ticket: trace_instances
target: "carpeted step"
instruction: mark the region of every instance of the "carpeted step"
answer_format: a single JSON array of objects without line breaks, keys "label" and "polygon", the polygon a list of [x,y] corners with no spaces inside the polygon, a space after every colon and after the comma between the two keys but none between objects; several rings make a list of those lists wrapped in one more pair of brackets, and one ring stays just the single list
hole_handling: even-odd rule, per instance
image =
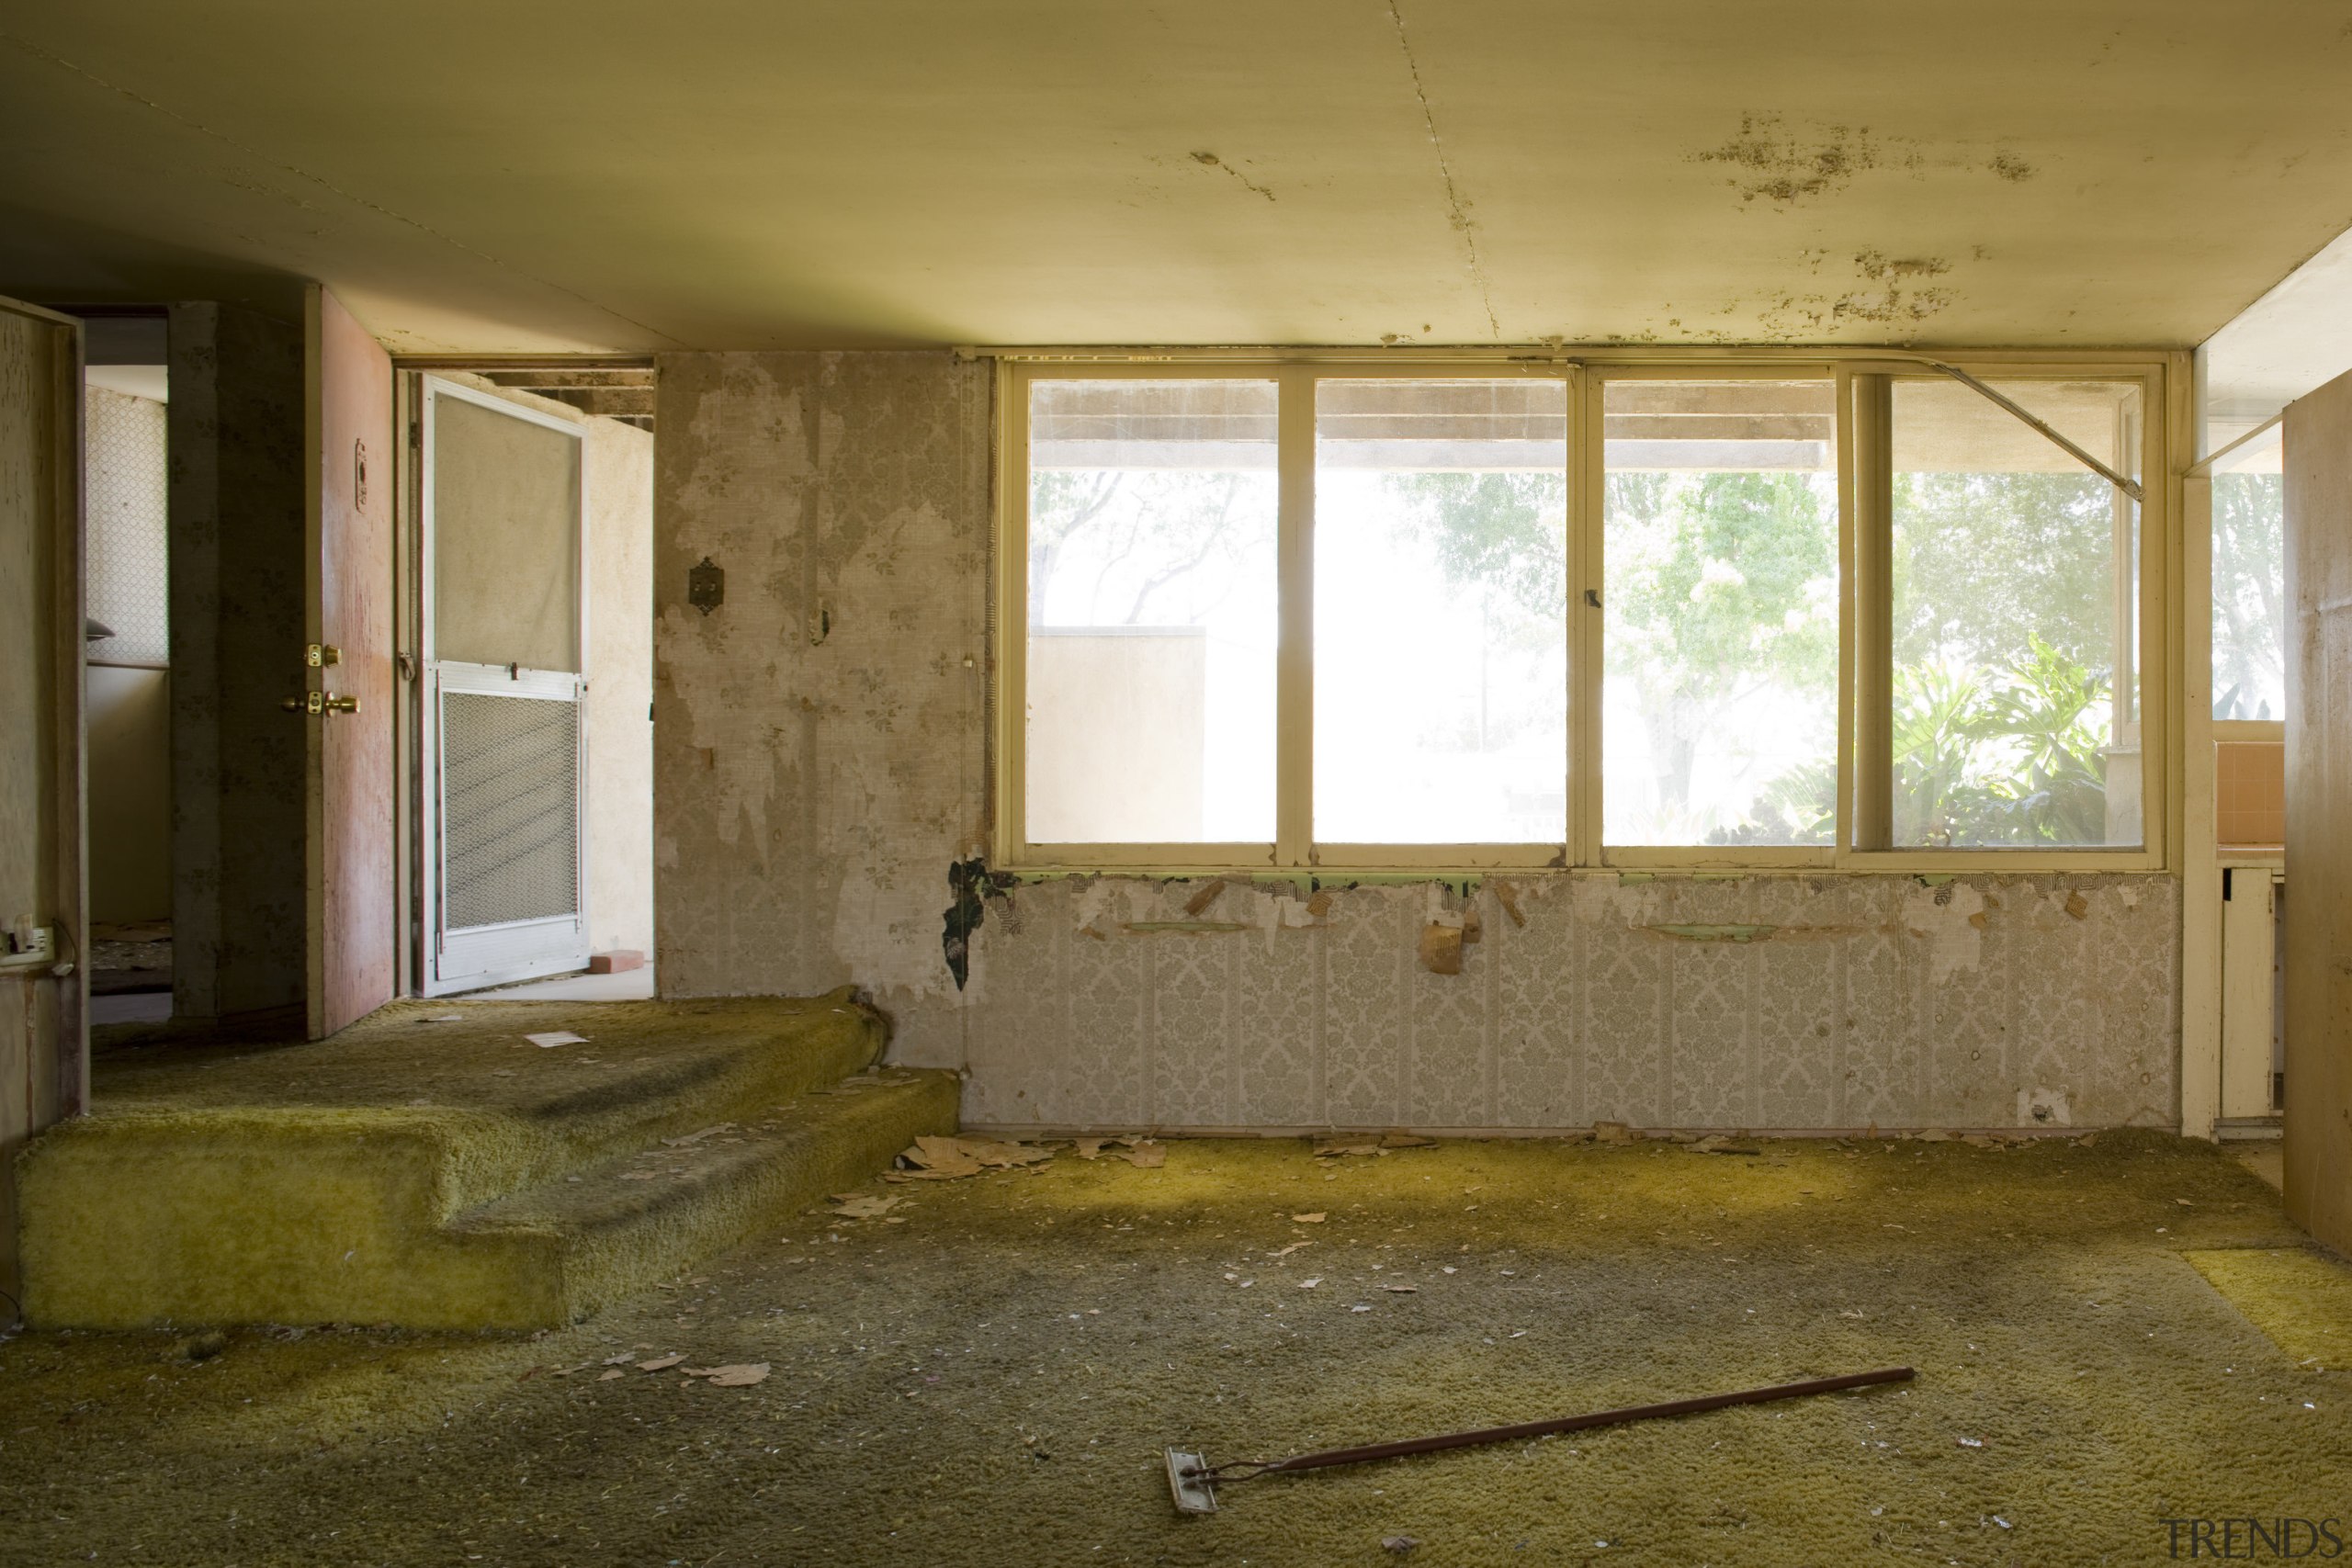
[{"label": "carpeted step", "polygon": [[762,1123],[727,1124],[611,1160],[458,1216],[445,1233],[457,1247],[514,1250],[534,1259],[531,1266],[507,1271],[522,1289],[496,1305],[486,1326],[525,1328],[568,1323],[798,1212],[829,1192],[870,1179],[919,1135],[954,1132],[960,1089],[952,1071],[872,1074],[811,1097]]},{"label": "carpeted step", "polygon": [[[27,1319],[39,1325],[123,1328],[174,1324],[360,1322],[442,1328],[535,1326],[561,1320],[761,1223],[763,1191],[786,1168],[870,1174],[913,1134],[953,1128],[956,1086],[925,1079],[870,1087],[893,1091],[870,1101],[821,1091],[879,1055],[885,1024],[844,993],[815,1000],[605,1004],[396,1004],[327,1042],[289,1047],[161,1047],[115,1054],[98,1066],[96,1114],[49,1131],[27,1148],[18,1164]],[[596,1188],[586,1173],[730,1122],[761,1134],[726,1150],[766,1149],[761,1170],[674,1184],[682,1198],[647,1203],[634,1232],[610,1215],[570,1232],[558,1217],[571,1190]],[[588,1042],[545,1051],[521,1036],[568,1027]],[[482,1217],[511,1201],[507,1221],[485,1226]],[[607,1247],[600,1238],[628,1231],[629,1247]],[[868,1134],[888,1146],[869,1157]],[[547,1194],[535,1211],[520,1194]]]}]

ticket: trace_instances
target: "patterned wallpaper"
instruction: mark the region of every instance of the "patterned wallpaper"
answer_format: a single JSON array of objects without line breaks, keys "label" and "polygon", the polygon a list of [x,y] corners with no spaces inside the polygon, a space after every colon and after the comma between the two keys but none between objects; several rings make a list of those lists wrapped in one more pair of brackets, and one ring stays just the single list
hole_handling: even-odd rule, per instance
[{"label": "patterned wallpaper", "polygon": [[114,635],[89,646],[93,662],[162,667],[168,663],[168,555],[166,520],[166,405],[158,401],[93,386],[85,389],[87,615],[106,625]]},{"label": "patterned wallpaper", "polygon": [[1418,937],[1431,919],[1460,919],[1461,900],[1432,886],[1338,892],[1319,918],[1290,892],[1232,886],[1193,922],[1182,907],[1198,885],[1104,879],[1031,885],[993,904],[978,938],[968,1022],[967,1123],[995,1127],[1564,1129],[1610,1120],[1664,1128],[2030,1127],[2037,1093],[2073,1125],[2177,1125],[2178,884],[2158,875],[1982,877],[1934,886],[1898,876],[1633,881],[1555,874],[1515,884],[1516,923],[1489,884],[1473,897],[1481,933],[1456,976],[1430,973],[1418,959]]}]

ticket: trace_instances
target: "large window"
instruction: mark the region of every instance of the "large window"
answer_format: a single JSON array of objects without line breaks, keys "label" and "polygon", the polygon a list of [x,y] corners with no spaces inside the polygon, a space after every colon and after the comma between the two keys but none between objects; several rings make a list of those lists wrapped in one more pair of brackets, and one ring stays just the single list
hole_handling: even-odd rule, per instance
[{"label": "large window", "polygon": [[1276,582],[1276,391],[1271,379],[1037,381],[1031,389],[1026,639],[1027,699],[1026,797],[1030,838],[1038,842],[1272,842],[1274,831]]},{"label": "large window", "polygon": [[2162,457],[2147,411],[2161,406],[2163,358],[1962,367],[1864,354],[1589,362],[1287,356],[1004,364],[1004,535],[999,576],[998,857],[1010,865],[1366,871],[1523,866],[1932,868],[1994,852],[2044,864],[2155,864],[2164,661],[2150,645],[2163,487],[2137,493]]},{"label": "large window", "polygon": [[[2013,413],[1955,380],[1904,380],[1894,386],[1893,587],[1893,844],[1932,848],[2138,845],[2142,834],[2138,648],[2138,509],[2130,497]],[[2143,397],[2136,382],[2000,382],[1995,388],[2122,475],[2137,478]]]},{"label": "large window", "polygon": [[1837,827],[1839,540],[1834,381],[1676,379],[1611,379],[1604,388],[1603,842],[1614,846],[1831,846]]},{"label": "large window", "polygon": [[1317,841],[1373,844],[1560,842],[1566,820],[1566,386],[1560,380],[1397,379],[1322,379],[1316,387],[1314,831]]}]

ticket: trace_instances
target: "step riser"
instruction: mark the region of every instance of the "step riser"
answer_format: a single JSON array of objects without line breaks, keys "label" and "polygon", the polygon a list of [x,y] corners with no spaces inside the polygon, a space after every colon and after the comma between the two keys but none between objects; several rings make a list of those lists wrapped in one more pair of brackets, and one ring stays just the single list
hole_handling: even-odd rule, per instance
[{"label": "step riser", "polygon": [[942,1073],[901,1092],[871,1092],[819,1128],[797,1131],[780,1139],[773,1158],[707,1182],[682,1183],[644,1212],[624,1222],[575,1237],[565,1249],[559,1290],[535,1304],[529,1320],[501,1323],[496,1327],[534,1328],[578,1322],[612,1301],[673,1276],[696,1261],[761,1234],[799,1223],[802,1211],[829,1193],[870,1181],[918,1136],[952,1134],[957,1126],[958,1089],[954,1077]]},{"label": "step riser", "polygon": [[915,1136],[956,1130],[958,1093],[954,1075],[940,1073],[839,1099],[812,1097],[817,1121],[784,1131],[709,1178],[626,1190],[617,1211],[583,1231],[499,1219],[506,1204],[487,1204],[449,1222],[446,1149],[432,1130],[278,1125],[263,1145],[251,1126],[164,1129],[130,1117],[81,1123],[84,1134],[24,1162],[25,1318],[36,1328],[128,1329],[263,1322],[388,1324],[424,1330],[529,1329],[562,1325],[763,1230],[788,1224],[822,1194],[873,1179]]},{"label": "step riser", "polygon": [[[751,1000],[616,1010],[576,1025],[596,1042],[544,1055],[520,1045],[517,1032],[571,1021],[489,1008],[446,1033],[398,1005],[322,1046],[124,1062],[96,1113],[45,1132],[17,1159],[26,1320],[37,1327],[116,1329],[261,1323],[379,1323],[424,1329],[528,1329],[560,1325],[791,1216],[822,1192],[870,1179],[915,1135],[955,1129],[958,1091],[952,1073],[857,1078],[887,1043],[887,1021],[845,992],[805,1002]],[[659,1181],[623,1179],[657,1168]]]}]

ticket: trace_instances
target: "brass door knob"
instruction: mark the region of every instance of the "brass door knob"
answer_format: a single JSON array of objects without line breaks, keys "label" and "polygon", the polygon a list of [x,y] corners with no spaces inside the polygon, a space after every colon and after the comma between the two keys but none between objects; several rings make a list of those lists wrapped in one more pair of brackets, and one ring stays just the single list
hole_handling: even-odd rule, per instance
[{"label": "brass door knob", "polygon": [[330,696],[321,692],[310,692],[300,697],[283,699],[279,705],[284,711],[317,716],[329,713],[357,714],[360,710],[360,700],[352,696]]}]

